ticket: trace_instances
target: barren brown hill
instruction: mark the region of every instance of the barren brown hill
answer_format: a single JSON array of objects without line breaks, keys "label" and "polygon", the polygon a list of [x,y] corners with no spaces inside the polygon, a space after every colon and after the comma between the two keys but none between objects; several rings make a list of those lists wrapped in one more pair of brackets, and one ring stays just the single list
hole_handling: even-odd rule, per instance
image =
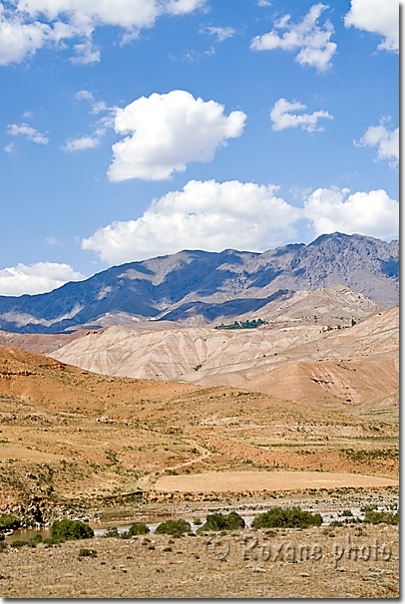
[{"label": "barren brown hill", "polygon": [[114,375],[153,379],[166,379],[198,384],[208,387],[225,385],[249,389],[308,404],[333,406],[381,403],[385,400],[396,400],[398,389],[399,307],[385,310],[378,310],[362,320],[376,305],[359,294],[339,286],[312,292],[301,292],[272,313],[273,320],[259,328],[227,330],[208,327],[162,330],[134,329],[114,327],[98,332],[93,332],[62,347],[52,353],[53,357],[89,370]]},{"label": "barren brown hill", "polygon": [[[289,472],[362,473],[366,484],[370,484],[369,475],[396,480],[398,468],[398,423],[391,407],[379,409],[360,409],[338,405],[333,409],[323,409],[266,394],[235,388],[205,388],[195,385],[102,376],[79,369],[40,355],[33,355],[19,350],[0,347],[0,509],[30,514],[38,518],[48,518],[63,506],[87,509],[103,505],[116,505],[127,494],[142,489],[143,497],[150,501],[170,500],[171,494],[160,493],[157,483],[162,476],[218,472],[218,486],[222,475],[225,492],[228,472],[242,472],[237,492],[243,493],[250,488],[245,472],[288,472],[283,480],[289,485]],[[331,475],[325,473],[326,487],[330,488]],[[206,492],[203,497],[218,497]],[[316,486],[322,479],[316,474]]]}]

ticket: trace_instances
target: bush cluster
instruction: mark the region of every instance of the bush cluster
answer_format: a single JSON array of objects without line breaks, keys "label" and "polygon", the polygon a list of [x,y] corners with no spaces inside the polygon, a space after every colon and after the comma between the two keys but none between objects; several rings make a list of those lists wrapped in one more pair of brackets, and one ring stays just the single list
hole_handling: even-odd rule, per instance
[{"label": "bush cluster", "polygon": [[142,522],[134,522],[127,531],[120,533],[119,532],[117,527],[112,527],[108,528],[105,534],[105,537],[108,538],[114,537],[124,539],[128,539],[134,536],[140,535],[144,535],[150,532],[150,530],[146,524]]},{"label": "bush cluster", "polygon": [[18,529],[20,527],[20,523],[18,519],[15,517],[11,515],[1,515],[0,518],[0,532],[4,532],[6,531]]},{"label": "bush cluster", "polygon": [[299,507],[285,508],[275,507],[256,517],[252,523],[252,527],[257,529],[266,528],[307,528],[313,526],[320,526],[322,523],[322,518],[320,514],[314,514],[308,511],[304,511]]},{"label": "bush cluster", "polygon": [[191,533],[191,527],[190,523],[184,520],[169,520],[160,524],[156,529],[156,534],[166,534],[171,535],[175,537],[180,537],[186,533]]},{"label": "bush cluster", "polygon": [[55,521],[51,524],[50,531],[51,540],[46,540],[46,542],[59,543],[68,540],[72,540],[85,539],[94,537],[94,532],[88,524],[78,520],[70,520],[66,518],[59,521]]},{"label": "bush cluster", "polygon": [[245,527],[245,523],[243,519],[237,512],[232,512],[227,515],[224,515],[220,513],[215,513],[207,516],[205,524],[198,529],[198,532],[213,531],[219,531],[234,530],[241,529]]},{"label": "bush cluster", "polygon": [[364,521],[365,523],[378,524],[383,523],[393,525],[399,524],[399,513],[394,514],[391,512],[379,512],[369,507],[365,507],[365,516]]}]

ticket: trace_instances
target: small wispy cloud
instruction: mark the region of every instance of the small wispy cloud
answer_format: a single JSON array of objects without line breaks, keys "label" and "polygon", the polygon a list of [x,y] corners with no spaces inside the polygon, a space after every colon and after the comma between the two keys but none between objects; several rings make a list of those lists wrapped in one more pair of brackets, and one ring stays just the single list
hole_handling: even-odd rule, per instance
[{"label": "small wispy cloud", "polygon": [[222,27],[218,27],[210,26],[200,30],[200,33],[205,33],[216,37],[218,42],[222,42],[228,38],[232,38],[235,34],[235,29],[229,26]]},{"label": "small wispy cloud", "polygon": [[68,139],[65,145],[60,148],[63,150],[69,152],[83,151],[83,150],[95,148],[100,144],[101,140],[106,133],[108,129],[114,127],[114,119],[117,111],[117,107],[108,107],[104,101],[97,101],[92,93],[87,90],[81,90],[75,94],[75,99],[80,101],[84,100],[90,104],[90,114],[97,115],[103,112],[107,114],[98,119],[96,128],[92,134],[80,137]]},{"label": "small wispy cloud", "polygon": [[280,98],[274,105],[274,106],[270,113],[270,118],[273,123],[272,130],[279,131],[289,128],[295,128],[299,127],[308,132],[323,131],[323,127],[318,125],[318,121],[321,119],[333,119],[333,116],[326,111],[322,110],[313,112],[312,114],[304,113],[294,113],[292,112],[303,111],[307,108],[307,106],[297,101],[289,102],[284,98]]},{"label": "small wispy cloud", "polygon": [[[34,128],[25,123],[19,125],[15,124],[9,124],[7,127],[7,133],[11,136],[22,136],[31,141],[37,144],[42,145],[46,145],[49,143],[49,139],[43,134]],[[8,153],[12,149],[9,145]]]}]

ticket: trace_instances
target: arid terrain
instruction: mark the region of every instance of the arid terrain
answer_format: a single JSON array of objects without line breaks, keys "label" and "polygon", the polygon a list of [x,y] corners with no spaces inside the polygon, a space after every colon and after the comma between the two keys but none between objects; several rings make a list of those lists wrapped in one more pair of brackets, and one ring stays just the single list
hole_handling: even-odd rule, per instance
[{"label": "arid terrain", "polygon": [[[58,547],[9,548],[1,555],[0,584],[0,595],[7,598],[215,598],[396,598],[399,594],[399,548],[397,527],[367,525],[363,528],[351,526],[333,529],[323,528],[276,530],[270,535],[263,531],[236,531],[224,536],[186,536],[177,539],[155,534],[129,540],[97,538],[78,542],[67,542]],[[94,549],[96,557],[79,558],[78,554],[83,547]]]},{"label": "arid terrain", "polygon": [[[316,319],[296,300],[276,319],[256,329],[220,330],[211,327],[189,328],[144,326],[136,330],[120,327],[63,336],[3,334],[2,341],[34,350],[49,351],[53,358],[7,346],[0,346],[0,512],[14,514],[24,522],[45,525],[57,517],[88,518],[95,527],[142,520],[202,516],[216,507],[256,509],[293,503],[325,513],[373,504],[382,510],[398,503],[398,308],[371,309],[362,316],[353,316],[353,303],[339,328],[330,320],[337,307],[319,304]],[[232,546],[226,561],[211,556],[206,536],[184,537],[169,544],[168,537],[154,535],[129,541],[96,537],[89,545],[80,541],[47,548],[41,544],[36,549],[8,547],[0,556],[0,595],[4,597],[227,597],[395,597],[398,590],[398,528],[384,525],[349,525],[330,530],[327,526],[299,531],[277,531],[271,538],[259,530],[259,540],[322,543],[322,561],[310,559],[296,564],[280,560],[243,559],[241,540],[250,530],[226,535]],[[340,570],[333,567],[333,544],[348,543],[348,535],[370,548],[376,539],[393,547],[390,561],[346,559]],[[126,373],[128,368],[142,366],[160,372],[156,381],[94,372]],[[78,559],[78,550],[83,546],[96,549],[98,558]],[[342,296],[342,289],[336,288],[326,296]],[[325,302],[323,291],[309,295]],[[359,315],[368,300],[359,298]],[[183,375],[164,374],[172,367]],[[346,289],[345,302],[353,294]],[[36,576],[45,576],[39,585]]]}]

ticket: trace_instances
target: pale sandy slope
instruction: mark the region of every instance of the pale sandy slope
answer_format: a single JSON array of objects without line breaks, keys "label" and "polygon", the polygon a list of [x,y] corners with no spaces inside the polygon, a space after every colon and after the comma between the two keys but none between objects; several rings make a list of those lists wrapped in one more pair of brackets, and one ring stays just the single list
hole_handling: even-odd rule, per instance
[{"label": "pale sandy slope", "polygon": [[[100,332],[93,332],[64,346],[52,354],[53,358],[93,371],[110,375],[152,379],[176,380],[208,386],[229,385],[263,392],[301,402],[350,405],[368,402],[380,402],[396,396],[398,385],[398,307],[373,313],[353,327],[328,331],[318,324],[305,324],[303,313],[314,316],[314,306],[300,307],[301,319],[296,318],[296,310],[301,298],[289,315],[286,309],[281,309],[276,321],[258,329],[229,331],[215,329],[211,327],[167,329],[157,330],[154,324],[154,330],[119,327],[112,327]],[[326,314],[331,311],[318,289],[316,313],[321,317],[320,305],[327,306]]]}]

